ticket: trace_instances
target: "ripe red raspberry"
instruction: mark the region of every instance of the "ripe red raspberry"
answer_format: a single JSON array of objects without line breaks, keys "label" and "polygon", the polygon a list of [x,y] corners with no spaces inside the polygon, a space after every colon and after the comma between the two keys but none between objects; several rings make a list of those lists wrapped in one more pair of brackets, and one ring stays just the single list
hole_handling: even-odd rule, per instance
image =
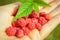
[{"label": "ripe red raspberry", "polygon": [[43,16],[45,16],[46,13],[44,12],[42,12],[38,15]]},{"label": "ripe red raspberry", "polygon": [[36,26],[37,29],[40,30],[42,29],[42,27],[40,23],[37,23]]},{"label": "ripe red raspberry", "polygon": [[14,22],[16,21],[12,22],[12,26],[15,27],[16,27],[16,22]]},{"label": "ripe red raspberry", "polygon": [[38,19],[34,18],[32,18],[32,22],[36,24],[37,22],[38,24]]},{"label": "ripe red raspberry", "polygon": [[45,14],[44,18],[45,16],[45,19],[50,20],[51,19],[51,15],[49,14]]},{"label": "ripe red raspberry", "polygon": [[44,25],[47,21],[44,17],[40,17],[38,20],[41,25]]},{"label": "ripe red raspberry", "polygon": [[31,14],[28,16],[31,18],[39,18],[39,14],[37,13],[33,10]]},{"label": "ripe red raspberry", "polygon": [[31,22],[32,23],[28,23],[27,27],[31,30],[35,28],[35,23]]},{"label": "ripe red raspberry", "polygon": [[14,36],[16,33],[17,29],[14,27],[8,27],[6,30],[7,35],[10,36]]},{"label": "ripe red raspberry", "polygon": [[30,23],[31,22],[31,18],[26,18],[26,24]]},{"label": "ripe red raspberry", "polygon": [[25,35],[27,35],[30,31],[27,27],[23,27],[22,30],[23,30]]},{"label": "ripe red raspberry", "polygon": [[26,20],[23,18],[21,18],[17,20],[17,24],[21,27],[24,27],[26,24]]},{"label": "ripe red raspberry", "polygon": [[23,30],[19,29],[18,31],[17,29],[16,36],[17,37],[19,38],[24,36]]},{"label": "ripe red raspberry", "polygon": [[13,21],[12,24],[13,27],[17,27],[18,25],[16,21]]}]

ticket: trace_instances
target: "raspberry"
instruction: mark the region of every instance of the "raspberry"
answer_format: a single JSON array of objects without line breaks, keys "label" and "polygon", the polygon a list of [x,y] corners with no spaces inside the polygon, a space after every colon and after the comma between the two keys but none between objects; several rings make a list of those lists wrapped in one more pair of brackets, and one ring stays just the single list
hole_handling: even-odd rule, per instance
[{"label": "raspberry", "polygon": [[43,16],[45,16],[46,13],[44,12],[42,12],[38,15]]},{"label": "raspberry", "polygon": [[12,26],[16,27],[14,26],[16,26],[16,22],[14,22],[16,21],[12,22]]},{"label": "raspberry", "polygon": [[19,29],[16,34],[16,38],[17,36],[19,38],[24,36],[23,30]]},{"label": "raspberry", "polygon": [[47,21],[44,17],[40,17],[38,20],[40,24],[41,22],[41,25],[44,25]]},{"label": "raspberry", "polygon": [[29,18],[26,19],[26,24],[30,23],[31,21],[31,19]]},{"label": "raspberry", "polygon": [[40,30],[42,29],[42,27],[40,23],[37,23],[36,26],[37,29]]},{"label": "raspberry", "polygon": [[44,18],[45,16],[45,19],[50,20],[51,19],[51,15],[49,14],[45,14]]},{"label": "raspberry", "polygon": [[27,35],[30,31],[27,27],[23,27],[22,30],[23,30],[25,35]]},{"label": "raspberry", "polygon": [[17,20],[18,25],[22,27],[24,27],[26,24],[26,20],[23,18],[21,18]]},{"label": "raspberry", "polygon": [[38,19],[34,18],[32,18],[32,22],[36,24],[37,22],[38,24]]},{"label": "raspberry", "polygon": [[12,21],[12,26],[15,27],[19,26],[18,25],[16,21],[14,21],[13,23]]},{"label": "raspberry", "polygon": [[17,30],[16,29],[15,27],[8,27],[6,30],[7,35],[10,36],[14,36],[15,35]]},{"label": "raspberry", "polygon": [[39,18],[39,14],[38,14],[33,10],[31,14],[28,16],[31,18]]},{"label": "raspberry", "polygon": [[31,30],[35,28],[35,23],[31,22],[32,23],[28,23],[27,27]]}]

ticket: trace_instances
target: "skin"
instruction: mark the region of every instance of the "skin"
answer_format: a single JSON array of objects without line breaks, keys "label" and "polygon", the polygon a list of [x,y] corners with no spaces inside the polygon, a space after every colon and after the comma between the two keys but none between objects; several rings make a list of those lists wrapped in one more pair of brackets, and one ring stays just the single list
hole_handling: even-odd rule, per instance
[{"label": "skin", "polygon": [[56,1],[54,1],[51,3],[50,4],[51,7],[46,7],[42,9],[41,8],[41,12],[44,12],[49,13],[53,11],[56,7],[58,7],[59,4],[60,6],[60,3]]},{"label": "skin", "polygon": [[46,38],[57,26],[60,22],[60,14],[57,15],[47,23],[45,24],[40,32],[41,36],[42,39]]},{"label": "skin", "polygon": [[[60,6],[58,5],[58,7],[55,8],[52,12],[50,12],[50,15],[51,15],[52,19],[49,21],[49,22],[43,26],[43,29],[41,30],[41,35],[43,35],[44,37],[42,37],[43,39],[47,37],[47,35],[46,34],[47,34],[47,33],[50,34],[50,33],[47,32],[51,32],[52,31],[52,29],[48,31],[46,31],[46,34],[44,33],[44,31],[42,31],[42,30],[46,30],[49,29],[49,25],[51,25],[52,26],[52,24],[49,23],[53,23],[58,20],[56,20],[57,18],[54,21],[52,20],[53,19],[55,18],[55,16],[59,16],[57,14],[59,14],[60,12],[59,10],[60,10]],[[58,25],[60,23],[58,22],[58,24],[55,25]],[[56,26],[53,27],[53,30]],[[46,26],[47,28],[45,29]],[[46,11],[48,11],[46,10]],[[56,11],[58,11],[56,12]],[[50,22],[50,21],[52,21]],[[49,25],[48,24],[49,24]],[[47,27],[48,26],[48,27]],[[46,36],[45,35],[46,35]]]},{"label": "skin", "polygon": [[[11,4],[11,6],[10,5],[8,6],[7,5],[5,7],[3,6],[3,7],[0,7],[0,8],[3,8],[4,9],[4,11],[3,10],[0,10],[2,14],[1,15],[0,17],[1,17],[0,26],[2,24],[2,27],[0,28],[1,31],[0,31],[0,40],[43,40],[41,39],[41,35],[37,29],[32,30],[31,32],[29,33],[29,35],[27,35],[21,38],[17,38],[13,36],[12,37],[9,37],[6,35],[5,30],[7,27],[10,26],[11,23],[13,18],[13,16],[10,16],[13,15],[17,8],[18,8],[18,5],[15,4],[13,7],[11,7],[13,4]],[[4,16],[3,14],[8,14],[8,15],[6,15]],[[6,9],[7,11],[5,11]],[[3,24],[5,24],[4,26]],[[11,10],[11,9],[13,9]],[[6,13],[6,12],[8,12]],[[6,16],[8,16],[6,17]],[[17,6],[17,7],[16,7]],[[11,7],[11,8],[10,7]],[[16,9],[15,9],[16,8]],[[9,10],[9,11],[8,11]],[[9,13],[9,14],[8,13]],[[3,15],[3,16],[2,15]],[[5,23],[4,23],[5,22]]]},{"label": "skin", "polygon": [[39,32],[37,29],[33,29],[35,30],[30,31],[29,36],[32,40],[42,40]]},{"label": "skin", "polygon": [[[1,9],[0,12],[1,16],[0,14],[0,28],[1,26],[0,31],[0,40],[32,40],[27,36],[25,36],[21,38],[13,37],[15,36],[10,36],[9,38],[8,34],[7,36],[5,32],[6,28],[10,26],[12,21],[14,17],[12,16],[11,15],[17,10],[18,6],[19,5],[12,4],[8,4],[10,5],[1,6],[0,9]],[[7,10],[7,11],[6,12],[6,10]]]}]

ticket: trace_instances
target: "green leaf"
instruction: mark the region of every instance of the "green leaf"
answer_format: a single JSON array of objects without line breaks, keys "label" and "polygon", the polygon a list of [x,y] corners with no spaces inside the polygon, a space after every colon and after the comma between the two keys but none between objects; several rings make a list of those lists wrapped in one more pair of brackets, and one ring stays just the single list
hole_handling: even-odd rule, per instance
[{"label": "green leaf", "polygon": [[28,2],[34,2],[31,0],[18,0],[18,1],[23,3]]},{"label": "green leaf", "polygon": [[60,23],[51,33],[47,38],[44,39],[46,40],[60,40]]},{"label": "green leaf", "polygon": [[37,3],[33,3],[33,8],[38,14],[39,12],[38,4]]},{"label": "green leaf", "polygon": [[16,15],[13,20],[17,20],[17,19],[28,15],[32,12],[32,8],[33,6],[32,5],[34,4],[30,3],[25,3],[20,6],[18,11]]},{"label": "green leaf", "polygon": [[33,0],[34,2],[41,6],[51,6],[42,0]]}]

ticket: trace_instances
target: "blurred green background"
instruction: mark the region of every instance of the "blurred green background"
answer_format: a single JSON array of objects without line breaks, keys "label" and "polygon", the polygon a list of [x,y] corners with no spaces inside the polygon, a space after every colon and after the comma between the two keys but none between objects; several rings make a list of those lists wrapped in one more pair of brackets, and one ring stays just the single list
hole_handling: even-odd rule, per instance
[{"label": "blurred green background", "polygon": [[17,0],[0,0],[0,6],[3,5],[15,2],[19,1]]},{"label": "blurred green background", "polygon": [[[59,24],[56,28],[45,40],[60,40],[60,26]],[[19,1],[17,0],[0,0],[0,6],[3,5],[9,4],[15,2]]]},{"label": "blurred green background", "polygon": [[51,34],[44,40],[60,40],[60,24],[54,29],[55,30],[51,32]]}]

